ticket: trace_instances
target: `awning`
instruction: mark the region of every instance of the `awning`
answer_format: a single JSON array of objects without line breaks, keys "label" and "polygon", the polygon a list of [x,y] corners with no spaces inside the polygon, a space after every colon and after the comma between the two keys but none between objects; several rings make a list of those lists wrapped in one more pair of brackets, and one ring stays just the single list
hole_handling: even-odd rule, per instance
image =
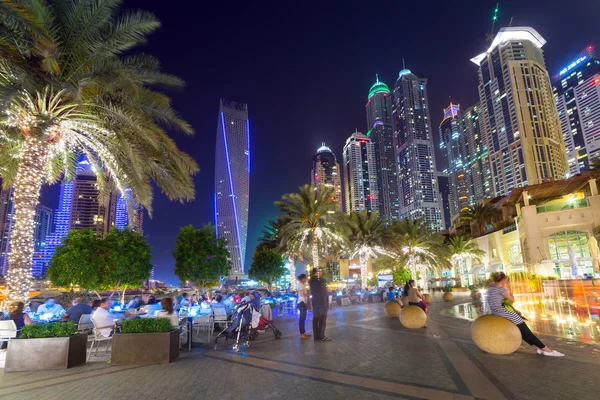
[{"label": "awning", "polygon": [[479,265],[474,265],[469,272],[469,274],[483,274],[485,271],[485,266],[482,264],[477,264]]},{"label": "awning", "polygon": [[486,272],[490,273],[502,271],[503,269],[503,265],[502,261],[497,261],[490,263],[488,267],[486,268]]}]

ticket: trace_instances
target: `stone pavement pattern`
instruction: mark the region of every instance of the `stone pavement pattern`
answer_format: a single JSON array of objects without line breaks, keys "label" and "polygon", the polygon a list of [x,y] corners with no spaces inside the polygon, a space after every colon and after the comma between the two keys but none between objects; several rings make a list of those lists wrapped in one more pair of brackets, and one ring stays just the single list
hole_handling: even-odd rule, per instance
[{"label": "stone pavement pattern", "polygon": [[282,340],[274,341],[271,332],[261,334],[258,341],[241,356],[222,346],[215,352],[211,346],[204,345],[190,353],[183,352],[179,361],[168,365],[113,367],[106,363],[106,355],[100,355],[97,361],[66,371],[51,371],[39,373],[0,373],[0,399],[100,399],[243,399],[247,398],[270,399],[435,399],[574,399],[583,400],[600,398],[600,351],[599,346],[567,341],[551,337],[542,337],[548,344],[567,354],[567,358],[559,359],[538,356],[525,345],[511,356],[494,356],[482,352],[470,341],[470,322],[440,315],[441,310],[457,303],[469,301],[464,296],[453,303],[443,303],[438,296],[431,307],[427,329],[407,330],[395,319],[385,318],[381,303],[330,309],[326,333],[335,340],[327,343],[300,340],[297,334],[296,320],[289,316],[277,319],[275,323],[284,334]]}]

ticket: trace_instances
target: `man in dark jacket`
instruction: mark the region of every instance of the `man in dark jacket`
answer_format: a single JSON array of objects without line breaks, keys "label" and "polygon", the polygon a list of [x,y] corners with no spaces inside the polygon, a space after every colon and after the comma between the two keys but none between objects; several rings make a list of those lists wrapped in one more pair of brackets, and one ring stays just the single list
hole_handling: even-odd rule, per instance
[{"label": "man in dark jacket", "polygon": [[319,268],[314,268],[312,271],[311,278],[309,281],[311,300],[313,308],[313,328],[314,340],[325,341],[331,341],[331,339],[325,336],[325,331],[328,307],[329,303],[329,293],[327,287],[327,282],[321,278],[321,272]]}]

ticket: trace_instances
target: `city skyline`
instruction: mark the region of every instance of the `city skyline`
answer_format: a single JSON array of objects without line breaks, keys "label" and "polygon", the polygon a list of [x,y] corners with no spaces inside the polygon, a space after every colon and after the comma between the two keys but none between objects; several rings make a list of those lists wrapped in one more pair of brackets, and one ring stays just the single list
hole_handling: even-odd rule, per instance
[{"label": "city skyline", "polygon": [[[234,98],[249,103],[252,110],[253,149],[251,211],[249,218],[248,249],[252,249],[264,223],[277,214],[272,204],[282,193],[295,191],[299,185],[308,182],[306,165],[324,140],[340,161],[342,147],[349,133],[356,129],[366,133],[365,108],[365,90],[372,85],[375,74],[384,82],[392,85],[402,67],[402,57],[413,71],[428,79],[433,135],[437,145],[437,128],[442,118],[440,110],[448,105],[449,99],[466,107],[477,102],[477,68],[468,60],[488,47],[484,37],[491,29],[491,12],[495,3],[470,2],[456,16],[456,23],[466,27],[470,34],[461,39],[461,46],[448,46],[437,39],[447,31],[447,13],[457,11],[449,4],[443,4],[422,21],[407,21],[406,31],[426,25],[428,34],[402,41],[392,23],[380,25],[378,32],[356,32],[351,28],[364,22],[365,16],[379,13],[418,12],[417,5],[362,5],[353,9],[341,9],[332,5],[324,5],[317,16],[307,4],[295,9],[292,23],[284,23],[291,9],[286,5],[267,11],[244,6],[243,13],[232,15],[224,5],[214,5],[207,9],[194,4],[192,12],[201,16],[182,31],[188,16],[182,16],[163,3],[157,1],[132,2],[132,7],[137,5],[156,13],[162,21],[161,31],[152,37],[147,51],[160,57],[164,71],[181,76],[188,83],[184,91],[172,93],[174,105],[195,127],[197,135],[193,138],[175,134],[175,141],[200,163],[201,171],[196,177],[196,201],[186,204],[174,203],[156,192],[153,218],[145,223],[145,230],[153,247],[157,278],[173,282],[171,250],[179,227],[190,223],[199,226],[214,219],[214,121],[220,97]],[[528,1],[501,7],[496,31],[514,16],[513,25],[533,26],[548,42],[544,47],[547,68],[552,77],[572,61],[583,47],[600,43],[600,35],[592,27],[592,17],[598,10],[598,5],[584,4],[577,8],[560,8],[556,2]],[[199,36],[205,55],[192,54],[186,63],[180,63],[180,54]],[[56,187],[44,189],[46,198],[58,195]],[[552,29],[571,20],[577,20],[578,24],[567,24],[571,29]],[[276,50],[289,45],[297,49],[290,53]],[[265,31],[253,31],[255,24],[265,23]],[[311,21],[312,29],[308,29],[300,20]],[[351,46],[346,44],[348,37],[343,32],[351,32]],[[216,64],[204,66],[206,56]],[[293,151],[284,149],[294,140]],[[281,34],[271,35],[271,29],[277,29]],[[335,101],[324,94],[335,93]],[[224,23],[231,28],[225,30],[219,29]]]}]

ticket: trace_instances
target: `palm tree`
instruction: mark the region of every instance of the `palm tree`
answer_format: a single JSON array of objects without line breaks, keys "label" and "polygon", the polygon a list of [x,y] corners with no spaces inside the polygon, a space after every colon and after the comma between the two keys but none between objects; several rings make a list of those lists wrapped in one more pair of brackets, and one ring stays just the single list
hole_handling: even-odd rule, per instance
[{"label": "palm tree", "polygon": [[153,181],[170,199],[189,200],[195,198],[191,175],[199,170],[193,159],[179,150],[163,128],[177,129],[189,134],[193,133],[191,126],[177,115],[170,105],[170,99],[158,90],[162,87],[183,86],[181,79],[160,73],[158,60],[148,55],[132,53],[132,49],[145,42],[148,35],[159,27],[159,22],[152,14],[141,11],[120,13],[123,0],[27,0],[0,0],[0,173],[5,187],[14,185],[15,220],[12,237],[7,297],[11,300],[25,299],[30,286],[30,270],[32,258],[35,209],[42,183],[73,178],[78,158],[85,156],[96,172],[98,185],[103,193],[113,184],[122,192],[129,187],[133,192],[132,200],[151,211]]},{"label": "palm tree", "polygon": [[398,255],[400,262],[408,265],[411,272],[412,279],[417,280],[416,271],[420,270],[423,288],[427,289],[427,283],[426,274],[427,270],[439,271],[449,267],[447,250],[443,244],[444,239],[443,236],[433,231],[423,217],[415,219],[411,218],[404,219],[393,224],[389,229],[388,244]]},{"label": "palm tree", "polygon": [[257,247],[257,251],[261,248],[269,248],[277,250],[288,260],[290,276],[290,282],[292,286],[292,289],[296,289],[295,264],[296,259],[299,255],[299,249],[294,246],[294,243],[287,242],[283,242],[280,237],[280,231],[287,221],[286,215],[278,216],[276,221],[268,220],[268,224],[263,227],[262,232],[263,236],[259,238],[259,244]]},{"label": "palm tree", "polygon": [[386,225],[384,220],[380,218],[379,213],[377,212],[359,211],[361,212],[353,212],[346,218],[347,230],[346,239],[350,257],[360,259],[362,287],[367,287],[367,267],[368,259],[380,255],[388,255],[392,254],[383,248]]},{"label": "palm tree", "polygon": [[489,204],[478,203],[465,209],[460,213],[459,222],[462,223],[475,224],[477,228],[477,234],[482,235],[485,231],[486,223],[489,219],[498,214],[498,210]]},{"label": "palm tree", "polygon": [[325,190],[316,190],[315,186],[306,184],[300,187],[298,193],[291,193],[283,195],[281,200],[274,202],[287,221],[279,230],[280,246],[289,249],[295,254],[299,253],[308,248],[311,252],[313,267],[319,266],[319,246],[324,247],[328,241],[341,241],[341,236],[336,233],[336,215],[337,205],[332,199],[331,193]]},{"label": "palm tree", "polygon": [[596,172],[600,171],[600,157],[596,157],[591,160],[591,161],[588,168],[589,171]]},{"label": "palm tree", "polygon": [[448,243],[448,249],[450,253],[450,258],[456,269],[456,271],[461,271],[458,273],[462,285],[463,273],[461,266],[466,259],[473,259],[477,260],[484,256],[485,252],[479,248],[477,244],[472,241],[467,240],[464,235],[449,238]]}]

